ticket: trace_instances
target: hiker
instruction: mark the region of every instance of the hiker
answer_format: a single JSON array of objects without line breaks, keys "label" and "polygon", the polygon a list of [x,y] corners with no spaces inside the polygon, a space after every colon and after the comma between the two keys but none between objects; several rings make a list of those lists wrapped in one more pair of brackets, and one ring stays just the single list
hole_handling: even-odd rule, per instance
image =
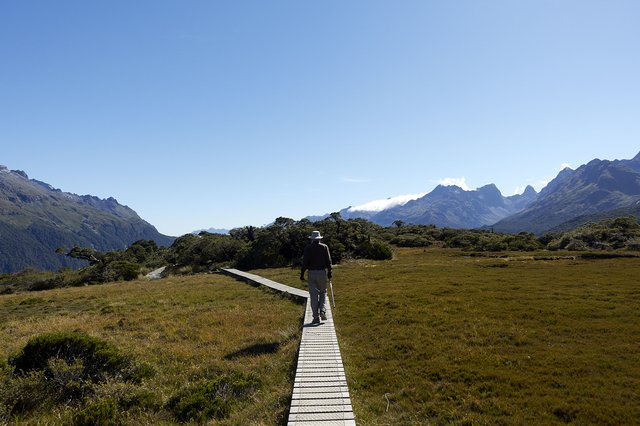
[{"label": "hiker", "polygon": [[300,279],[304,281],[304,273],[308,269],[308,285],[313,316],[312,324],[320,324],[320,319],[326,320],[325,302],[327,290],[327,278],[331,280],[332,274],[332,268],[330,252],[328,246],[320,242],[322,237],[319,231],[313,231],[310,236],[311,242],[305,247],[301,272]]}]

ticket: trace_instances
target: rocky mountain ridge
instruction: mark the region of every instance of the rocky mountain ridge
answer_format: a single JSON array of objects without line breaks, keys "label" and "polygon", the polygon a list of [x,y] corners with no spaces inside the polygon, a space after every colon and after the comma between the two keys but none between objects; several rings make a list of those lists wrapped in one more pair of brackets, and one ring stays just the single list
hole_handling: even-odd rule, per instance
[{"label": "rocky mountain ridge", "polygon": [[[350,207],[340,210],[341,217],[345,219],[358,218],[364,218],[382,226],[389,226],[397,221],[413,224],[435,225],[439,227],[446,227],[468,229],[488,226],[523,209],[537,198],[538,194],[533,187],[528,186],[522,194],[504,197],[494,184],[489,184],[475,190],[466,190],[454,185],[447,186],[439,185],[426,195],[399,205],[379,211],[373,211],[361,210]],[[312,221],[321,220],[329,215],[307,217]]]},{"label": "rocky mountain ridge", "polygon": [[10,170],[4,166],[0,166],[0,272],[14,272],[29,267],[44,269],[55,269],[65,266],[78,266],[78,263],[55,253],[56,248],[61,246],[70,247],[77,245],[103,251],[123,248],[140,239],[154,240],[158,245],[168,245],[172,243],[173,237],[162,235],[151,225],[139,217],[135,211],[118,203],[114,198],[101,199],[90,195],[78,195],[61,191],[44,182],[30,178],[25,172],[18,170]]},{"label": "rocky mountain ridge", "polygon": [[[640,153],[630,160],[593,160],[575,170],[566,167],[538,193],[529,185],[521,195],[504,197],[495,185],[491,184],[469,191],[456,186],[438,186],[431,192],[419,198],[379,211],[374,211],[349,207],[339,212],[344,219],[363,218],[383,226],[388,226],[394,223],[421,224],[464,229],[475,228],[490,228],[500,232],[516,233],[524,231],[539,234],[582,224],[590,218],[602,217],[607,218],[626,212],[634,215],[640,202]],[[329,215],[307,217],[311,220],[321,220]]]},{"label": "rocky mountain ridge", "polygon": [[583,216],[587,221],[589,217],[604,215],[608,212],[632,207],[640,201],[640,153],[632,159],[611,161],[595,159],[575,170],[565,169],[541,191],[538,198],[523,210],[496,223],[494,229],[501,232],[514,232],[527,231],[540,234],[555,228],[563,228],[563,223],[570,222],[577,224],[585,223],[575,219]]},{"label": "rocky mountain ridge", "polygon": [[538,194],[533,187],[528,186],[523,194],[505,197],[493,183],[474,190],[466,191],[459,187],[438,185],[434,190],[423,197],[409,202],[402,206],[398,206],[378,213],[370,219],[374,222],[384,226],[390,226],[395,220],[416,224],[432,224],[440,227],[463,228],[476,228],[492,224],[519,211],[536,199]]}]

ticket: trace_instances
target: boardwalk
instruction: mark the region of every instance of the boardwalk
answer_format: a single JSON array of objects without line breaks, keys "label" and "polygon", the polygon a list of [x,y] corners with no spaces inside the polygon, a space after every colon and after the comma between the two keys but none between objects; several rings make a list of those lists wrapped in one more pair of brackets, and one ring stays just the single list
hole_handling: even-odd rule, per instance
[{"label": "boardwalk", "polygon": [[345,374],[334,326],[332,312],[327,302],[327,320],[319,325],[311,325],[312,313],[308,297],[308,292],[291,287],[251,274],[233,269],[224,269],[224,273],[250,281],[254,284],[264,285],[278,291],[285,292],[293,296],[307,299],[304,322],[288,422],[288,426],[356,426],[355,419],[351,403]]},{"label": "boardwalk", "polygon": [[257,275],[235,269],[222,269],[223,273],[233,276],[237,278],[241,278],[249,282],[254,285],[261,285],[266,286],[274,290],[299,298],[304,301],[309,298],[309,293],[307,291],[284,285]]},{"label": "boardwalk", "polygon": [[327,302],[327,321],[320,325],[316,326],[311,325],[312,315],[310,303],[307,303],[304,323],[289,417],[288,425],[356,425],[345,375],[330,307]]}]

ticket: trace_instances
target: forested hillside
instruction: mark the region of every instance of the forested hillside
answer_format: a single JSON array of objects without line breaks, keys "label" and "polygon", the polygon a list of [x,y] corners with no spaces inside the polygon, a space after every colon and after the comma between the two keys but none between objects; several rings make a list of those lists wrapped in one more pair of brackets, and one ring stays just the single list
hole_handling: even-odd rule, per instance
[{"label": "forested hillside", "polygon": [[123,249],[135,241],[142,239],[152,240],[161,245],[171,245],[173,238],[161,234],[151,225],[139,217],[135,211],[118,203],[114,198],[102,199],[88,195],[81,196],[64,192],[38,180],[30,179],[23,171],[12,171],[0,165],[0,272],[14,272],[30,267],[41,269],[56,270],[62,267],[76,267],[82,265],[72,259],[56,255],[55,250],[61,246],[70,247],[75,246],[90,247],[100,251]]}]

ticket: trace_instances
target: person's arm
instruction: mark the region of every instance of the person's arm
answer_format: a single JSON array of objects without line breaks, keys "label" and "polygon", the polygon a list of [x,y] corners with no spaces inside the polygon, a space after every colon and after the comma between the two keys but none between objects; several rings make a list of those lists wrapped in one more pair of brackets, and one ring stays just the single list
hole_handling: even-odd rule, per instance
[{"label": "person's arm", "polygon": [[330,254],[330,251],[327,245],[326,251],[326,255],[327,275],[330,280],[332,277],[332,262]]},{"label": "person's arm", "polygon": [[303,256],[303,260],[301,270],[300,276],[300,280],[304,280],[304,274],[308,266],[309,259],[308,250],[309,249],[305,248]]}]

